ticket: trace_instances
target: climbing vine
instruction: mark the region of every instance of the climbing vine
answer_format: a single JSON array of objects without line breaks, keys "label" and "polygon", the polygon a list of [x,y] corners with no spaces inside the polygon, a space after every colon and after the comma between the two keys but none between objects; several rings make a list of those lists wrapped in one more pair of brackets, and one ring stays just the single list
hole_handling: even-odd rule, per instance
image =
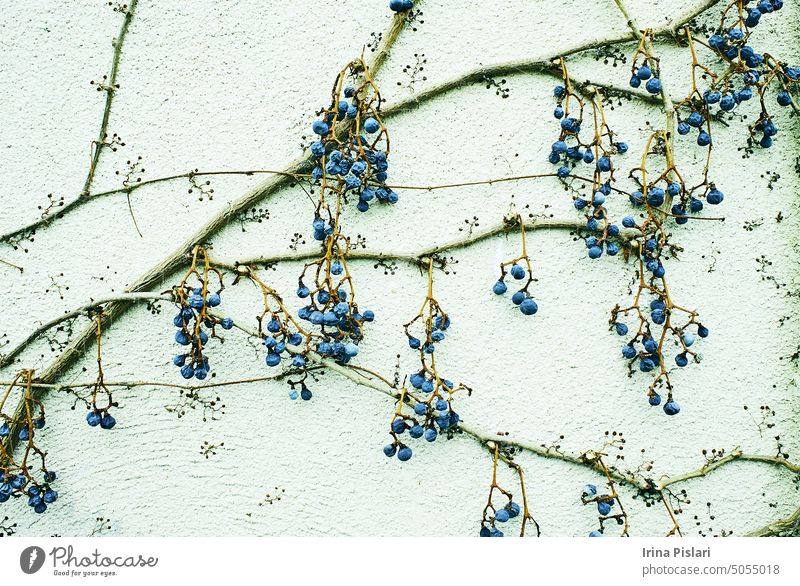
[{"label": "climbing vine", "polygon": [[[467,436],[480,443],[491,458],[492,472],[487,502],[477,521],[480,536],[501,536],[512,527],[520,536],[547,533],[535,519],[536,505],[526,493],[525,472],[515,456],[522,451],[584,467],[602,475],[605,486],[585,485],[579,500],[597,509],[599,525],[589,535],[630,534],[631,524],[621,487],[630,487],[637,497],[662,504],[669,521],[668,536],[684,534],[678,519],[684,498],[669,487],[737,461],[767,463],[800,475],[780,443],[777,455],[748,454],[738,449],[712,456],[698,469],[657,481],[647,466],[631,471],[608,453],[625,447],[621,434],[607,434],[602,447],[573,455],[555,446],[538,446],[504,433],[486,431],[458,415],[459,398],[488,390],[444,378],[445,363],[437,349],[463,316],[447,312],[434,295],[435,274],[452,266],[447,253],[499,235],[520,235],[519,255],[500,261],[497,274],[484,276],[497,296],[503,296],[514,282],[520,283],[509,299],[520,311],[507,316],[509,320],[546,311],[547,303],[536,290],[536,260],[529,251],[527,237],[538,228],[570,230],[585,247],[590,260],[619,256],[633,275],[632,298],[610,308],[609,327],[624,340],[620,360],[649,378],[642,388],[648,403],[675,417],[682,409],[669,367],[701,363],[696,344],[711,334],[697,309],[672,296],[667,279],[669,264],[681,250],[678,227],[702,221],[702,229],[722,219],[702,214],[707,206],[734,205],[738,193],[727,199],[711,162],[715,127],[749,100],[758,102],[758,119],[745,127],[747,150],[770,149],[778,138],[775,107],[797,111],[800,71],[758,45],[758,24],[783,8],[781,0],[735,0],[722,7],[719,22],[710,32],[692,23],[694,18],[719,2],[706,0],[659,29],[638,27],[622,0],[614,0],[630,29],[623,37],[604,39],[600,48],[635,42],[633,53],[612,53],[613,62],[631,63],[620,88],[578,79],[569,72],[570,57],[598,47],[577,46],[540,61],[489,66],[417,92],[407,100],[387,104],[376,80],[391,47],[403,30],[422,20],[413,0],[390,0],[393,17],[389,30],[374,35],[370,53],[350,61],[334,76],[330,101],[315,113],[307,154],[284,170],[199,171],[143,180],[137,165],[117,189],[95,193],[92,185],[104,151],[124,144],[107,130],[114,96],[123,89],[117,79],[123,44],[138,4],[135,0],[119,9],[124,23],[115,40],[112,69],[96,87],[106,98],[98,139],[92,141],[85,187],[74,200],[54,199],[37,220],[0,235],[0,242],[16,249],[79,207],[103,197],[124,194],[132,214],[131,196],[145,185],[183,181],[211,200],[211,178],[222,175],[267,176],[266,180],[213,218],[177,250],[121,294],[94,300],[38,327],[14,346],[4,343],[0,367],[11,367],[31,344],[69,323],[70,341],[51,364],[37,374],[27,368],[19,369],[0,400],[2,477],[0,502],[24,496],[35,513],[42,513],[59,498],[36,433],[45,426],[44,397],[47,390],[67,391],[87,406],[86,423],[110,431],[115,425],[113,389],[152,386],[180,389],[180,399],[167,409],[181,416],[199,406],[213,418],[225,408],[220,398],[202,399],[201,390],[285,379],[290,399],[312,400],[317,371],[330,371],[391,398],[395,407],[387,410],[389,440],[382,453],[403,463],[412,459],[414,441]],[[553,171],[441,185],[393,185],[389,180],[389,159],[403,154],[390,140],[390,117],[462,86],[483,83],[505,99],[509,92],[502,74],[533,72],[554,76],[553,143],[543,151]],[[435,191],[501,183],[535,182],[563,187],[577,215],[567,219],[527,217],[515,211],[480,231],[477,217],[461,239],[407,255],[369,251],[345,219],[346,205],[365,213],[375,206],[401,206],[403,191]],[[368,308],[348,264],[367,259],[388,270],[401,262],[415,267],[427,278],[427,292],[418,313],[402,326],[406,342],[419,361],[418,368],[386,377],[358,362],[361,346],[368,343],[370,323],[381,318]],[[140,302],[172,304],[177,381],[108,381],[104,378],[101,337],[130,306]],[[291,253],[227,261],[215,259],[211,240],[225,225],[268,219],[270,213],[256,206],[282,186],[299,183],[314,202],[309,241],[318,243],[310,252],[296,246],[306,235],[296,233]],[[637,164],[628,163],[630,148],[613,129],[608,107],[622,97],[660,103],[665,117],[663,127],[652,128]],[[215,367],[214,354],[228,335],[256,340],[268,374],[260,378],[204,383]],[[655,44],[665,36],[691,54],[691,93],[675,102]],[[254,320],[235,320],[219,311],[227,285],[252,284],[261,308]],[[268,269],[281,262],[301,263],[294,292],[303,305],[293,312],[268,276]],[[60,374],[94,344],[98,372],[94,381],[59,383]],[[698,177],[678,165],[676,153],[683,148],[704,149],[705,164]],[[183,271],[185,276],[164,293],[154,290],[161,276]],[[517,478],[511,488],[498,480],[498,467],[506,466]],[[791,517],[757,534],[776,533],[798,521]],[[205,442],[201,452],[207,459],[223,445]],[[85,330],[72,334],[73,322],[88,319]],[[416,80],[426,60],[418,56],[412,82]],[[681,390],[684,409],[694,398]],[[680,137],[691,134],[696,145],[686,145]],[[531,144],[544,145],[542,137],[530,136]]]}]

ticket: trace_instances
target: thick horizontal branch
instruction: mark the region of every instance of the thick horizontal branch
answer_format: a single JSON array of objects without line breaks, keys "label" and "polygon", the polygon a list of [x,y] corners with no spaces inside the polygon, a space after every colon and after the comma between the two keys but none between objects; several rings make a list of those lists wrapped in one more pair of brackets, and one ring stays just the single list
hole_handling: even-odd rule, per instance
[{"label": "thick horizontal branch", "polygon": [[800,536],[800,506],[790,516],[775,521],[746,535],[750,537],[764,537],[787,536]]},{"label": "thick horizontal branch", "polygon": [[[141,387],[171,388],[189,391],[198,391],[216,388],[236,386],[283,379],[290,375],[288,370],[274,375],[218,382],[210,382],[202,384],[183,384],[160,381],[137,380],[125,381],[103,381],[103,385],[110,388],[124,388],[131,389]],[[64,384],[31,382],[31,388],[40,388],[58,391],[66,391],[86,388],[90,388],[96,384],[96,379],[74,382]],[[8,387],[12,385],[22,388],[27,387],[26,382],[0,381],[0,387]],[[310,367],[308,370],[315,370],[322,367]]]},{"label": "thick horizontal branch", "polygon": [[795,473],[800,473],[800,466],[794,464],[788,460],[775,456],[756,455],[746,454],[739,450],[735,450],[730,454],[722,458],[710,462],[698,469],[681,475],[669,477],[662,479],[659,483],[660,489],[695,478],[703,477],[707,475],[711,472],[734,461],[746,461],[768,463],[784,467]]},{"label": "thick horizontal branch", "polygon": [[[519,223],[513,222],[502,223],[473,233],[467,236],[431,246],[416,253],[403,253],[387,251],[350,250],[346,256],[346,260],[398,261],[421,266],[427,266],[429,258],[438,254],[466,247],[500,234],[509,234],[519,230]],[[214,260],[213,265],[235,271],[242,267],[288,261],[303,261],[317,259],[321,253],[317,249],[306,251],[225,261]],[[574,231],[586,229],[586,222],[579,219],[535,218],[524,222],[526,232],[540,230],[569,230]],[[634,229],[622,229],[620,233],[622,239],[629,240],[638,234]]]}]

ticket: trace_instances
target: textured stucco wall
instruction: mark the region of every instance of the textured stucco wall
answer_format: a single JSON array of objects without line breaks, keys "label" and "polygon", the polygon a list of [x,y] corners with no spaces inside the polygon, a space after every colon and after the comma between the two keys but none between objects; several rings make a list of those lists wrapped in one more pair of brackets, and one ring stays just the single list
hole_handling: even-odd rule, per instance
[{"label": "textured stucco wall", "polygon": [[[778,147],[741,158],[746,121],[716,128],[712,177],[728,197],[715,211],[725,222],[692,222],[671,229],[684,252],[669,267],[673,297],[699,312],[713,334],[698,344],[703,363],[673,373],[681,414],[670,419],[642,399],[648,376],[627,377],[618,337],[606,329],[610,307],[626,301],[634,268],[619,258],[592,262],[567,230],[532,232],[528,243],[536,273],[537,316],[525,317],[490,291],[499,262],[518,251],[519,236],[497,237],[453,253],[455,273],[435,275],[435,292],[455,323],[438,354],[446,376],[475,388],[455,403],[465,421],[538,444],[558,443],[573,453],[597,447],[605,430],[624,432],[628,465],[653,459],[656,478],[700,467],[704,447],[774,455],[776,433],[792,458],[800,457],[800,391],[797,386],[798,303],[786,291],[796,287],[798,222],[797,119],[781,111]],[[62,497],[43,515],[34,515],[20,499],[0,506],[22,534],[90,534],[101,516],[118,535],[470,535],[476,533],[492,470],[486,450],[469,438],[415,444],[415,457],[405,465],[382,454],[393,406],[388,397],[325,372],[310,402],[290,402],[284,381],[219,389],[226,413],[213,422],[192,411],[180,419],[164,408],[177,400],[177,391],[150,387],[118,392],[117,428],[109,432],[87,427],[69,395],[47,394],[48,427],[40,432]],[[141,156],[146,179],[199,169],[280,169],[299,155],[315,111],[327,104],[334,75],[392,18],[384,0],[173,2],[140,1],[125,42],[109,130],[121,136],[126,146],[103,154],[93,190],[118,188],[128,160]],[[49,193],[71,200],[81,191],[103,107],[103,96],[88,83],[107,72],[121,17],[102,0],[8,3],[0,11],[1,231],[36,218]],[[215,177],[213,200],[198,201],[184,180],[138,189],[130,199],[142,236],[138,236],[122,193],[89,203],[21,244],[24,250],[1,246],[0,258],[24,266],[24,274],[0,264],[0,333],[13,345],[37,324],[94,298],[119,292],[179,245],[199,227],[263,178]],[[545,155],[556,134],[549,75],[509,75],[505,100],[479,83],[447,94],[391,119],[391,183],[425,185],[551,171]],[[612,1],[560,3],[556,9],[539,2],[425,0],[417,30],[403,30],[378,79],[388,104],[480,65],[552,54],[557,48],[627,30]],[[513,209],[575,219],[570,200],[553,179],[429,192],[401,190],[398,205],[345,214],[346,231],[364,236],[368,249],[408,253],[462,236],[466,218],[490,227]],[[684,485],[691,501],[681,518],[685,531],[745,533],[793,511],[800,499],[790,473],[771,465],[737,463]],[[351,263],[361,302],[377,313],[357,362],[391,377],[399,354],[403,375],[416,364],[400,330],[424,298],[425,277],[405,264],[389,275],[369,262]],[[106,379],[182,381],[173,365],[172,308],[165,304],[159,316],[140,305],[116,322],[103,339]],[[517,460],[525,469],[533,512],[546,535],[583,535],[595,526],[596,514],[580,504],[580,487],[600,477],[581,467],[524,453]],[[313,206],[299,188],[286,188],[259,205],[270,213],[263,223],[233,224],[213,238],[213,256],[228,259],[288,251],[293,233],[303,233],[308,249]],[[217,382],[264,375],[263,349],[234,334],[209,348]],[[627,101],[608,113],[611,124],[632,149],[617,164],[636,167],[650,127],[664,124],[660,108]],[[772,52],[797,65],[799,7],[790,2],[756,32]],[[663,511],[622,490],[634,535],[659,535],[670,528]],[[626,85],[628,66],[610,67],[587,54],[568,60],[575,76]],[[630,0],[630,8],[642,27],[659,25],[690,1]],[[247,284],[227,289],[222,306],[235,320],[251,320],[258,310],[258,292]],[[663,46],[664,77],[679,97],[688,90],[687,51]],[[296,310],[297,263],[283,263],[264,274]],[[4,381],[19,367],[42,369],[56,356],[43,340],[1,373]],[[680,137],[676,157],[691,178],[701,173],[704,151]],[[755,412],[765,403],[775,410],[774,427],[760,435],[744,406]],[[62,378],[63,382],[94,377],[95,364],[90,353]],[[415,54],[425,54],[424,71],[413,85],[403,68],[416,62]],[[203,441],[225,446],[208,460],[199,453]],[[756,257],[771,260],[766,281]],[[619,217],[628,206],[618,200],[610,208]],[[505,484],[515,487],[513,475],[502,469]],[[163,291],[179,277],[164,274]],[[770,189],[768,171],[781,175]],[[265,494],[282,499],[265,505]]]}]

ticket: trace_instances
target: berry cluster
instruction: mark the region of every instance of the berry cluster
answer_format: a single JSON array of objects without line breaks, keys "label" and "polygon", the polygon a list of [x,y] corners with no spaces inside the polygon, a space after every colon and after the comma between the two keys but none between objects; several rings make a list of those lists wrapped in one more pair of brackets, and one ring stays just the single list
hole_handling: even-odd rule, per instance
[{"label": "berry cluster", "polygon": [[[594,134],[590,142],[584,143],[579,136],[585,103],[584,99],[573,92],[565,62],[562,57],[561,66],[564,85],[555,86],[554,92],[557,102],[554,116],[561,119],[561,133],[558,140],[552,146],[549,160],[556,165],[568,160],[581,161],[588,164],[594,163],[591,196],[583,197],[576,193],[573,197],[575,210],[584,211],[587,229],[591,234],[586,240],[588,256],[592,259],[599,259],[605,250],[610,257],[619,253],[620,245],[615,240],[620,232],[619,227],[609,221],[606,200],[613,190],[614,173],[613,156],[628,152],[628,143],[615,140],[615,136],[605,119],[601,94],[596,89],[589,100],[592,112]],[[572,171],[565,163],[557,171],[556,175],[564,181]],[[579,112],[578,118],[569,117],[570,104],[575,111],[576,106]]]},{"label": "berry cluster", "polygon": [[[311,145],[310,149],[317,162],[311,173],[312,179],[321,183],[321,191],[334,191],[338,199],[346,199],[350,195],[358,197],[357,209],[365,213],[375,201],[392,204],[398,202],[398,195],[386,185],[388,167],[389,141],[388,133],[382,122],[379,110],[381,98],[377,87],[371,78],[363,61],[358,60],[349,64],[339,75],[334,85],[331,106],[321,112],[322,119],[314,121],[311,129],[320,138]],[[327,223],[318,217],[315,223],[313,237],[321,242],[332,233],[333,223],[331,217]],[[352,80],[353,85],[344,85],[347,79]]]},{"label": "berry cluster", "polygon": [[601,524],[599,529],[593,530],[589,533],[589,537],[599,537],[603,536],[603,521],[609,518],[613,518],[612,511],[614,507],[615,498],[608,494],[598,495],[596,486],[592,484],[588,484],[584,486],[581,498],[583,504],[592,503],[596,503],[597,509]]},{"label": "berry cluster", "polygon": [[[96,355],[98,370],[97,377],[92,387],[91,396],[91,401],[87,401],[87,407],[89,411],[86,416],[86,420],[89,426],[94,427],[98,426],[102,429],[111,430],[116,424],[116,420],[114,416],[110,414],[110,409],[118,405],[113,399],[112,391],[105,384],[102,363],[101,347],[103,311],[101,306],[93,310],[90,310],[89,315],[94,318],[96,329],[96,346],[97,350]],[[100,404],[98,400],[101,395],[105,398],[104,404]]]},{"label": "berry cluster", "polygon": [[[524,315],[534,315],[538,310],[538,305],[530,295],[528,289],[534,280],[532,272],[531,262],[527,250],[524,223],[521,216],[517,215],[512,219],[506,219],[506,224],[510,228],[516,225],[520,227],[522,243],[522,252],[520,256],[500,264],[500,276],[497,282],[493,285],[492,290],[496,295],[502,295],[507,292],[508,287],[505,281],[506,275],[510,273],[515,280],[520,281],[527,278],[522,287],[512,295],[512,303],[517,306]],[[524,263],[527,269],[520,263]]]},{"label": "berry cluster", "polygon": [[[665,344],[669,335],[680,348],[674,362],[680,367],[686,366],[690,358],[699,361],[695,353],[688,348],[694,343],[693,329],[701,337],[708,336],[708,330],[697,321],[697,312],[675,304],[671,298],[665,277],[666,271],[664,260],[675,253],[669,241],[670,236],[658,216],[663,213],[660,208],[667,205],[677,197],[683,198],[671,208],[677,224],[688,222],[686,211],[686,197],[693,212],[703,208],[700,200],[685,193],[682,180],[673,163],[669,144],[662,130],[653,134],[648,142],[646,153],[663,152],[667,160],[667,169],[652,181],[647,178],[647,155],[638,171],[643,189],[631,194],[630,199],[634,206],[643,207],[647,215],[640,224],[631,214],[623,218],[623,226],[635,232],[630,244],[638,254],[638,288],[632,304],[623,308],[618,305],[612,309],[610,324],[619,336],[628,336],[632,329],[623,319],[631,315],[636,323],[634,334],[623,347],[622,354],[629,362],[630,373],[637,366],[640,371],[647,373],[657,370],[658,374],[646,393],[651,405],[660,405],[662,400],[656,388],[665,385],[669,396],[662,409],[669,415],[676,415],[681,407],[673,400],[671,383],[664,358]],[[704,195],[709,203],[718,204],[724,196],[712,186]],[[674,322],[678,313],[687,316],[685,323],[679,325]],[[650,298],[649,307],[645,296]],[[673,176],[678,180],[667,179]],[[666,184],[666,189],[659,186]]]},{"label": "berry cluster", "polygon": [[[285,306],[281,297],[274,289],[263,282],[259,277],[255,269],[247,268],[244,274],[240,268],[240,274],[234,285],[243,274],[259,288],[262,294],[264,310],[257,317],[259,335],[262,339],[267,351],[265,358],[266,365],[271,368],[277,367],[282,364],[283,356],[291,356],[291,367],[305,371],[307,364],[307,356],[312,335],[304,329]],[[294,390],[294,383],[290,382],[290,398],[294,400],[298,395]],[[307,392],[302,392],[302,397],[305,401],[311,398],[311,394],[303,383],[303,387]]]},{"label": "berry cluster", "polygon": [[[297,295],[307,303],[298,311],[298,317],[320,328],[318,342],[315,349],[321,356],[335,359],[339,364],[345,364],[359,353],[358,343],[363,339],[363,325],[374,320],[374,312],[368,309],[361,312],[355,300],[355,289],[353,280],[347,268],[346,255],[350,247],[349,239],[339,231],[338,222],[334,222],[337,231],[326,237],[324,255],[318,260],[306,265],[299,279]],[[313,276],[313,287],[309,287],[304,283],[308,272]]]},{"label": "berry cluster", "polygon": [[[629,526],[628,517],[610,472],[604,460],[608,455],[608,451],[614,450],[623,451],[625,442],[621,433],[605,431],[604,445],[597,451],[591,450],[582,454],[582,459],[604,474],[608,491],[598,495],[598,487],[593,484],[586,484],[581,494],[581,501],[583,505],[594,504],[598,511],[599,528],[590,532],[589,537],[599,537],[604,535],[606,530],[606,523],[613,520],[621,529],[621,536],[628,536]],[[621,460],[623,456],[617,454],[617,459]]]},{"label": "berry cluster", "polygon": [[[27,496],[29,506],[38,514],[44,513],[50,504],[56,501],[59,495],[50,485],[56,480],[56,473],[47,469],[45,461],[46,454],[35,443],[35,432],[45,427],[45,416],[43,403],[32,396],[33,371],[26,370],[18,373],[4,394],[0,403],[0,412],[14,387],[20,385],[24,387],[23,401],[24,405],[24,414],[21,419],[17,420],[4,414],[1,415],[3,422],[0,426],[0,438],[5,439],[10,435],[13,428],[20,427],[17,436],[24,445],[23,457],[19,463],[2,447],[3,464],[0,468],[0,503],[8,501],[12,497]],[[34,468],[34,460],[40,463],[39,469]]]},{"label": "berry cluster", "polygon": [[[235,325],[230,318],[219,318],[209,311],[221,304],[220,295],[224,287],[221,274],[217,269],[211,268],[207,253],[200,245],[193,249],[191,266],[180,285],[173,287],[173,297],[179,308],[179,313],[173,318],[173,324],[178,329],[175,334],[175,340],[178,344],[188,347],[187,353],[175,355],[172,363],[178,367],[183,378],[203,380],[208,376],[210,368],[208,358],[204,353],[204,348],[210,337],[222,339],[216,332],[217,325],[227,331]],[[217,292],[211,292],[210,274],[215,274],[218,285]],[[191,280],[197,281],[194,286],[189,284]]]},{"label": "berry cluster", "polygon": [[[727,6],[723,13],[716,31],[705,42],[693,38],[687,26],[685,32],[692,55],[693,88],[689,96],[678,104],[679,110],[690,112],[679,118],[678,133],[684,135],[690,133],[692,128],[698,129],[697,144],[701,146],[711,145],[711,121],[723,113],[732,111],[740,105],[757,97],[761,108],[757,121],[749,127],[749,145],[757,144],[764,148],[771,147],[778,129],[767,107],[766,91],[774,82],[780,86],[775,100],[780,107],[793,106],[792,91],[796,91],[797,85],[800,81],[800,69],[786,66],[765,51],[759,52],[750,43],[752,29],[758,25],[763,14],[767,14],[780,10],[784,3],[780,0],[763,0],[755,4],[750,0],[736,0]],[[695,49],[696,42],[713,50],[725,65],[725,70],[718,74],[699,62]],[[698,72],[710,83],[702,92],[698,87]],[[729,22],[732,13],[734,22]]]},{"label": "berry cluster", "polygon": [[[501,528],[507,528],[511,521],[521,516],[520,537],[524,536],[527,523],[533,522],[537,535],[541,534],[538,524],[528,510],[528,503],[524,485],[524,477],[521,467],[508,457],[500,452],[500,446],[491,441],[491,448],[493,459],[493,471],[487,503],[483,509],[479,537],[504,537],[505,533]],[[506,490],[499,485],[497,477],[497,467],[500,460],[504,462],[518,474],[520,483],[520,489],[522,496],[522,507],[514,499],[512,493]],[[503,503],[495,503],[493,498],[498,498]],[[496,490],[500,496],[494,495]]]},{"label": "berry cluster", "polygon": [[[321,329],[314,336],[316,344],[313,350],[344,365],[358,354],[364,324],[374,320],[374,313],[369,310],[360,311],[355,299],[355,287],[347,265],[346,256],[351,247],[350,239],[342,233],[341,218],[343,205],[351,194],[358,195],[358,209],[365,212],[373,199],[386,203],[396,203],[398,195],[386,186],[389,148],[389,135],[381,120],[379,111],[381,100],[379,91],[364,61],[359,59],[348,64],[337,76],[332,93],[331,107],[321,112],[322,118],[313,124],[313,129],[321,138],[311,146],[312,153],[318,160],[311,177],[320,184],[319,198],[312,224],[314,239],[322,243],[322,256],[316,261],[305,265],[298,282],[297,296],[308,301],[298,312],[298,317]],[[305,357],[295,355],[295,366],[303,367]]]},{"label": "berry cluster", "polygon": [[[461,418],[452,408],[453,397],[460,390],[470,390],[462,384],[454,385],[451,381],[440,376],[436,366],[435,353],[435,345],[445,339],[445,334],[452,322],[432,295],[432,274],[433,260],[429,261],[428,294],[418,314],[404,326],[409,348],[418,351],[421,365],[420,370],[411,374],[408,378],[412,391],[404,387],[390,426],[392,441],[384,447],[384,454],[388,457],[397,456],[400,461],[408,461],[412,455],[412,449],[400,440],[400,436],[407,430],[411,438],[416,439],[423,437],[429,442],[435,441],[440,433],[455,430]],[[411,328],[416,324],[422,325],[422,335],[411,334]],[[402,408],[407,404],[413,408],[413,415],[405,415]]]},{"label": "berry cluster", "polygon": [[643,32],[639,44],[632,60],[631,75],[629,85],[633,88],[639,88],[644,81],[646,92],[654,95],[659,94],[662,90],[662,84],[659,78],[659,72],[658,59],[646,51],[646,45],[648,41],[652,40],[653,34],[653,30],[649,29]]}]

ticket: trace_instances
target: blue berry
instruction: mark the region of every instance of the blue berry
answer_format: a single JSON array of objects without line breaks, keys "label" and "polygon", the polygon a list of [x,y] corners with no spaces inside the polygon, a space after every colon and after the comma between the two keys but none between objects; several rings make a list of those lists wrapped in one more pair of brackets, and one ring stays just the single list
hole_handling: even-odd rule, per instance
[{"label": "blue berry", "polygon": [[396,453],[396,446],[393,444],[387,444],[383,449],[384,454],[388,457],[393,457]]},{"label": "blue berry", "polygon": [[372,118],[368,118],[364,123],[364,129],[366,132],[371,134],[377,132],[380,128],[380,123],[376,119]]},{"label": "blue berry", "polygon": [[725,94],[720,101],[720,108],[724,111],[729,111],[733,109],[736,104],[733,96],[729,94]]},{"label": "blue berry", "polygon": [[538,306],[534,300],[530,298],[526,298],[520,305],[520,311],[525,315],[531,315],[535,314],[538,310]]},{"label": "blue berry", "polygon": [[504,294],[507,290],[507,286],[502,280],[498,280],[494,285],[492,290],[496,295],[500,295]]},{"label": "blue berry", "polygon": [[615,325],[615,329],[618,335],[623,336],[627,334],[629,330],[627,325],[623,323],[618,323],[616,324]]},{"label": "blue berry", "polygon": [[680,412],[680,405],[676,402],[671,399],[664,404],[663,410],[666,414],[671,416],[676,414]]},{"label": "blue berry", "polygon": [[636,75],[640,80],[645,81],[651,78],[652,74],[651,68],[647,65],[643,65],[636,70]]},{"label": "blue berry", "polygon": [[520,305],[526,298],[525,293],[521,291],[516,291],[512,296],[512,302],[516,305]]},{"label": "blue berry", "polygon": [[648,372],[652,371],[655,367],[655,363],[652,358],[646,357],[641,360],[639,367],[642,372]]},{"label": "blue berry", "polygon": [[504,508],[496,511],[495,516],[495,521],[499,522],[504,523],[508,521],[510,517],[509,512]]},{"label": "blue berry", "polygon": [[660,404],[661,402],[661,396],[657,393],[653,392],[653,394],[648,396],[648,401],[651,406],[656,406]]},{"label": "blue berry", "polygon": [[694,111],[687,117],[686,122],[687,124],[693,127],[698,128],[702,125],[704,120],[702,115],[698,112]]},{"label": "blue berry", "polygon": [[410,447],[404,446],[398,451],[397,456],[400,461],[408,461],[412,456],[412,451]]},{"label": "blue berry", "polygon": [[603,516],[608,515],[611,511],[612,506],[610,501],[598,501],[597,504],[598,513]]},{"label": "blue berry", "polygon": [[662,85],[659,79],[654,77],[647,81],[646,85],[646,89],[649,93],[654,94],[658,94],[662,89]]},{"label": "blue berry", "polygon": [[425,430],[424,436],[426,440],[426,441],[431,442],[435,441],[437,437],[438,434],[435,428],[431,427]]},{"label": "blue berry", "polygon": [[111,429],[115,426],[116,422],[115,418],[111,414],[107,414],[103,416],[100,422],[100,427],[104,429]]},{"label": "blue berry", "polygon": [[707,203],[714,205],[718,204],[722,202],[724,198],[724,194],[717,189],[713,189],[708,192],[706,197]]},{"label": "blue berry", "polygon": [[312,131],[316,134],[323,136],[327,135],[330,132],[330,128],[327,123],[317,120],[312,125]]},{"label": "blue berry", "polygon": [[663,189],[659,187],[653,186],[648,191],[648,197],[647,199],[649,204],[654,207],[657,207],[663,204],[665,200],[665,193]]},{"label": "blue berry", "polygon": [[91,426],[94,427],[100,424],[102,417],[100,413],[96,411],[91,411],[87,414],[86,419],[87,423]]},{"label": "blue berry", "polygon": [[789,106],[792,102],[792,98],[788,91],[783,90],[778,93],[777,97],[777,101],[780,106],[784,107]]},{"label": "blue berry", "polygon": [[407,426],[405,422],[402,418],[397,418],[392,422],[391,426],[394,433],[398,434],[402,434],[406,430]]},{"label": "blue berry", "polygon": [[526,274],[525,269],[521,266],[515,263],[511,268],[510,273],[515,279],[520,280],[524,278]]}]

